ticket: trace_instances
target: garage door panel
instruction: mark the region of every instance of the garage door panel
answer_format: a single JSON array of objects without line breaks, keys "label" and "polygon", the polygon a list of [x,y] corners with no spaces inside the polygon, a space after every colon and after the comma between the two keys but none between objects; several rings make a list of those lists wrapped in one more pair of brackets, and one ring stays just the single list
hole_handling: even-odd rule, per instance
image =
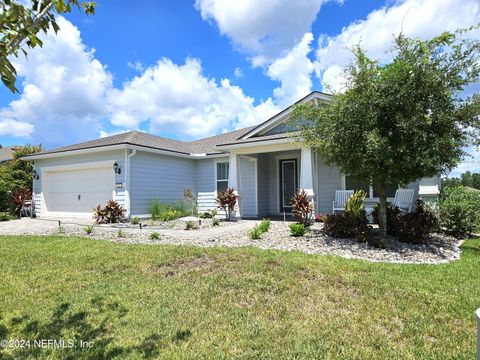
[{"label": "garage door panel", "polygon": [[48,172],[45,175],[45,185],[44,198],[49,212],[82,213],[86,213],[91,214],[93,208],[99,204],[104,205],[108,200],[112,199],[114,187],[114,175],[111,167],[76,170]]}]

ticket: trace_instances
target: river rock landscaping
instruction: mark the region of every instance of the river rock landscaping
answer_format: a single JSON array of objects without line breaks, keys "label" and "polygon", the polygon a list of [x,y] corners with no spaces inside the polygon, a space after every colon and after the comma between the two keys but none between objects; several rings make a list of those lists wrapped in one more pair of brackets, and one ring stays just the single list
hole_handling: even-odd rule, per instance
[{"label": "river rock landscaping", "polygon": [[[82,236],[98,240],[106,240],[123,243],[148,244],[192,245],[202,247],[213,247],[218,246],[233,247],[252,246],[263,249],[271,249],[287,251],[299,251],[309,254],[334,255],[346,258],[362,259],[378,262],[407,263],[426,263],[430,264],[443,263],[459,259],[461,242],[453,238],[438,234],[433,234],[428,244],[409,244],[400,242],[392,237],[387,240],[384,248],[378,248],[367,244],[361,243],[354,239],[339,239],[326,236],[321,230],[322,224],[314,223],[304,237],[291,237],[289,227],[292,222],[273,221],[268,231],[262,234],[260,239],[253,240],[248,236],[248,232],[261,221],[249,220],[243,220],[235,222],[227,222],[221,221],[219,226],[211,227],[211,219],[202,219],[201,228],[197,229],[185,230],[184,222],[180,225],[161,226],[145,223],[140,230],[139,225],[129,226],[119,224],[95,226],[91,234],[87,234],[85,226],[63,222],[61,227],[55,226],[50,222],[34,219],[15,221],[23,226],[16,226],[18,234],[32,233],[31,228],[37,228],[36,234],[46,235],[59,234],[66,236]],[[42,232],[38,224],[30,225],[37,222],[45,223],[45,228]],[[11,234],[11,232],[4,232],[0,223],[0,234]],[[158,239],[152,239],[151,233],[158,233]]]}]

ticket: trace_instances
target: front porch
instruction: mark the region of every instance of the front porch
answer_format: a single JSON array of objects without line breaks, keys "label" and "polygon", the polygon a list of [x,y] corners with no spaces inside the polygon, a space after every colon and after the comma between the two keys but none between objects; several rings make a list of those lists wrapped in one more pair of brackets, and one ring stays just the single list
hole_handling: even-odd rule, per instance
[{"label": "front porch", "polygon": [[[290,217],[291,211],[290,201],[297,191],[304,188],[315,203],[314,180],[314,171],[315,167],[314,156],[310,148],[295,148],[290,144],[289,148],[277,151],[266,151],[269,149],[259,149],[254,153],[231,153],[229,160],[229,186],[237,189],[239,197],[239,207],[237,216],[244,218],[275,217]],[[262,152],[258,150],[266,150]]]}]

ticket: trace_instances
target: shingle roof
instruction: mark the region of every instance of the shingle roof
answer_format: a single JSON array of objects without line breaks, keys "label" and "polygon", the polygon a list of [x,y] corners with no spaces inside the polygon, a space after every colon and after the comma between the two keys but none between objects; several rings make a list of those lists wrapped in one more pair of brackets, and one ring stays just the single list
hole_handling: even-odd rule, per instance
[{"label": "shingle roof", "polygon": [[222,151],[215,146],[218,145],[233,142],[255,127],[255,126],[249,127],[237,130],[206,138],[195,141],[189,143],[195,153],[218,153]]},{"label": "shingle roof", "polygon": [[[291,107],[288,107],[281,112],[260,124],[194,141],[186,142],[149,134],[144,132],[136,131],[129,132],[93,140],[50,150],[43,151],[29,156],[34,156],[52,154],[85,149],[126,144],[161,150],[169,151],[175,153],[187,155],[196,154],[223,154],[222,145],[228,145],[263,141],[286,138],[289,135],[283,134],[260,136],[244,139],[239,139],[243,136],[279,115]],[[298,101],[301,101],[311,95],[318,92],[315,91]]]},{"label": "shingle roof", "polygon": [[15,147],[11,146],[13,147],[6,147],[0,148],[0,162],[4,162],[12,160],[13,158],[14,151]]},{"label": "shingle roof", "polygon": [[216,145],[227,142],[232,142],[254,127],[248,127],[246,128],[190,142],[181,141],[149,134],[144,132],[135,131],[124,133],[58,148],[44,151],[34,154],[35,155],[41,155],[52,154],[85,149],[125,144],[140,146],[155,149],[168,151],[181,154],[189,155],[195,153],[217,154],[223,152],[215,147]]}]

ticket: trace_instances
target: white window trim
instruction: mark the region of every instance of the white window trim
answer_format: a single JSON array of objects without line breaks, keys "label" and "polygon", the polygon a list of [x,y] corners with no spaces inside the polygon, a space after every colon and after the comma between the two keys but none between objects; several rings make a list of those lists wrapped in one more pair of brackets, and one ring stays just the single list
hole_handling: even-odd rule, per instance
[{"label": "white window trim", "polygon": [[215,159],[214,162],[214,190],[215,194],[218,194],[217,188],[218,184],[218,181],[227,181],[227,189],[230,185],[230,181],[228,177],[229,176],[229,172],[227,172],[227,179],[223,180],[218,180],[217,177],[217,167],[218,163],[226,163],[230,165],[228,159]]}]

